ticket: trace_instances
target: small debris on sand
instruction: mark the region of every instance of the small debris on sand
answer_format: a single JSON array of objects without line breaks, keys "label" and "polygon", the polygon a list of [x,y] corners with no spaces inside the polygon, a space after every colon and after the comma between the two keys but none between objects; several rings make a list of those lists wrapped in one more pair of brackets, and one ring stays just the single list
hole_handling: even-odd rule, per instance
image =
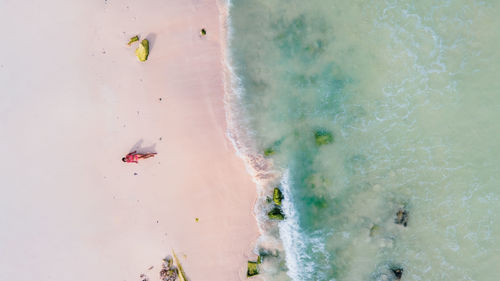
[{"label": "small debris on sand", "polygon": [[171,257],[168,257],[163,260],[162,268],[159,274],[160,274],[160,280],[163,281],[174,281],[177,279],[178,275],[178,270],[177,268],[173,266],[173,261]]},{"label": "small debris on sand", "polygon": [[201,36],[206,36],[207,33],[205,28],[202,28],[200,32]]},{"label": "small debris on sand", "polygon": [[139,36],[137,35],[132,37],[131,37],[128,43],[126,44],[129,46],[131,46],[132,43],[139,41]]}]

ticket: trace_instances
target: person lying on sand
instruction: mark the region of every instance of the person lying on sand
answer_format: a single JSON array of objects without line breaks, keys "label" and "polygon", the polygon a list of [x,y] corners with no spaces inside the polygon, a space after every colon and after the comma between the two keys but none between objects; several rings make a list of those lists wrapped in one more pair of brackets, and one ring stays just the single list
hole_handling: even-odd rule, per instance
[{"label": "person lying on sand", "polygon": [[153,157],[157,154],[155,153],[144,153],[146,154],[135,153],[138,151],[135,151],[131,152],[124,157],[122,159],[123,162],[130,163],[138,163],[138,160],[141,159],[146,159],[152,157]]}]

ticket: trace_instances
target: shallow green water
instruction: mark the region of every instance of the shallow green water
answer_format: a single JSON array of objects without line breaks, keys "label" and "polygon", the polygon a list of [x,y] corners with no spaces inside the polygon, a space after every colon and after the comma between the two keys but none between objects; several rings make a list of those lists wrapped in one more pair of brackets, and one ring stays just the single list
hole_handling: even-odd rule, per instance
[{"label": "shallow green water", "polygon": [[[500,273],[500,185],[500,31],[500,1],[326,1],[233,0],[231,8],[231,51],[233,66],[242,86],[237,103],[243,109],[237,117],[251,135],[259,153],[278,141],[273,159],[275,168],[283,171],[281,185],[286,197],[284,208],[287,219],[278,226],[285,249],[287,275],[294,280],[395,280],[391,269],[403,268],[403,280],[498,280]],[[332,132],[335,142],[320,147],[315,144],[314,133],[318,129]],[[405,209],[409,214],[408,227],[394,224],[398,209]],[[274,280],[270,273],[266,279]]]}]

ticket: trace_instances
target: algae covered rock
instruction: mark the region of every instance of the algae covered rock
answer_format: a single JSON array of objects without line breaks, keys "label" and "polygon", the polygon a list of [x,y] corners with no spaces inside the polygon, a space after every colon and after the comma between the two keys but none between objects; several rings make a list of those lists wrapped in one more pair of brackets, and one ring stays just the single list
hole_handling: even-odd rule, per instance
[{"label": "algae covered rock", "polygon": [[281,209],[277,206],[275,206],[268,214],[269,219],[276,220],[284,220],[285,218],[285,217]]},{"label": "algae covered rock", "polygon": [[143,39],[140,43],[139,47],[135,50],[136,55],[140,61],[146,61],[148,57],[149,53],[149,42],[147,39]]},{"label": "algae covered rock", "polygon": [[278,187],[275,187],[274,189],[273,196],[273,200],[276,205],[281,206],[282,201],[284,198],[284,197],[281,191]]},{"label": "algae covered rock", "polygon": [[247,277],[249,277],[254,276],[258,274],[259,274],[258,268],[258,264],[257,262],[249,261],[248,260]]},{"label": "algae covered rock", "polygon": [[318,130],[316,130],[314,134],[315,138],[316,145],[319,146],[326,145],[332,143],[334,140],[332,133],[326,130],[322,129]]},{"label": "algae covered rock", "polygon": [[129,42],[128,43],[129,46],[133,43],[137,41],[139,41],[139,36],[137,35],[135,36],[130,38]]}]

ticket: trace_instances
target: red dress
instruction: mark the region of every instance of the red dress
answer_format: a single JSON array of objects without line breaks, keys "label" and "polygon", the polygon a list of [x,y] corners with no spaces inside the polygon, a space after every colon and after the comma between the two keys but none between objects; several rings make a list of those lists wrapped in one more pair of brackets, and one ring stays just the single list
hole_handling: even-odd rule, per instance
[{"label": "red dress", "polygon": [[138,155],[136,154],[129,154],[124,158],[126,158],[126,162],[129,163],[138,163]]}]

